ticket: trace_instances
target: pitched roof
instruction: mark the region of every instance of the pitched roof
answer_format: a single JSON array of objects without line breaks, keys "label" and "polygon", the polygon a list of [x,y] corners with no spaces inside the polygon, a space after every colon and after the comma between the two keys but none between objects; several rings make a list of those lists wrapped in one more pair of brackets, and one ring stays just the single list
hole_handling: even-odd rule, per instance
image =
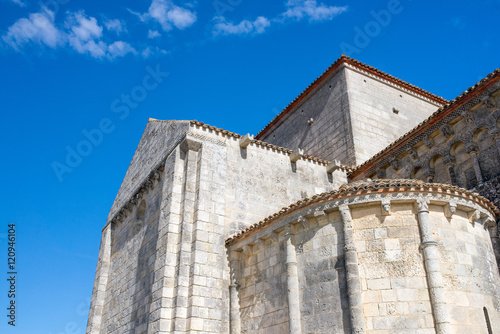
[{"label": "pitched roof", "polygon": [[405,191],[418,192],[446,193],[472,200],[496,215],[500,214],[498,208],[491,203],[488,199],[472,191],[452,185],[435,183],[428,183],[420,180],[404,179],[390,179],[388,180],[373,180],[341,185],[339,189],[315,195],[311,197],[300,200],[288,206],[239,232],[235,235],[226,239],[226,245],[229,245],[246,236],[250,232],[261,228],[272,223],[285,215],[308,206],[321,203],[327,201],[355,196],[362,194],[373,193]]},{"label": "pitched roof", "polygon": [[363,171],[369,168],[398,148],[399,148],[406,144],[433,125],[437,123],[455,110],[463,104],[470,100],[499,80],[500,80],[500,68],[494,71],[478,82],[473,86],[470,87],[457,97],[440,108],[426,119],[385,148],[366,161],[351,170],[349,177],[353,178],[359,175]]},{"label": "pitched roof", "polygon": [[305,98],[317,87],[333,73],[340,65],[345,63],[363,70],[414,92],[441,104],[445,104],[447,100],[409,83],[386,73],[343,54],[329,67],[312,83],[289,104],[265,127],[256,135],[256,139],[260,139],[295,107],[299,103]]}]

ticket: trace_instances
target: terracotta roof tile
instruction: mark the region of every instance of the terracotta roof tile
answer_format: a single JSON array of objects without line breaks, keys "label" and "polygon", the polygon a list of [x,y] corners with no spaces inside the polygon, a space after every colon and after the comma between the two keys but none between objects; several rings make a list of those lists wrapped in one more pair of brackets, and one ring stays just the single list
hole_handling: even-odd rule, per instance
[{"label": "terracotta roof tile", "polygon": [[226,246],[245,236],[252,231],[260,228],[273,222],[277,219],[296,210],[307,206],[341,198],[344,198],[366,193],[385,191],[390,192],[398,191],[426,192],[447,193],[466,198],[475,201],[488,209],[497,216],[500,212],[489,200],[474,192],[460,187],[445,184],[433,183],[427,183],[419,180],[401,179],[391,179],[389,180],[374,180],[350,183],[342,185],[336,190],[315,195],[311,197],[300,200],[286,207],[241,231],[235,235],[226,239]]},{"label": "terracotta roof tile", "polygon": [[[189,121],[192,125],[211,130],[231,137],[238,138],[243,137],[239,134],[213,126],[195,120]],[[276,151],[281,152],[288,154],[291,154],[293,151],[289,149],[268,143],[260,140],[255,139],[251,142],[259,146],[268,148]],[[308,155],[305,154],[301,157],[306,160],[326,165],[328,165],[329,161]],[[348,173],[352,172],[352,168],[341,164],[340,169]]]}]

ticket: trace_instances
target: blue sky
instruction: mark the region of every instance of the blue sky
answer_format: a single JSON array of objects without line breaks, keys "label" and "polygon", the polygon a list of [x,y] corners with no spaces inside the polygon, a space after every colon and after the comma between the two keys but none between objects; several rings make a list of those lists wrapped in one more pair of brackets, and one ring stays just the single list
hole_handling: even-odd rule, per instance
[{"label": "blue sky", "polygon": [[[5,215],[0,226],[0,274],[6,278],[6,249],[7,224],[15,221],[17,229],[17,320],[15,329],[7,325],[6,308],[8,304],[6,279],[0,281],[0,333],[84,333],[102,227],[149,117],[160,119],[195,119],[242,134],[257,132],[344,52],[359,60],[448,99],[452,99],[499,66],[498,22],[500,1],[348,1],[282,0],[278,1],[242,0],[199,1],[143,0],[139,1],[19,0],[1,0],[0,5],[0,75],[1,137],[3,156],[1,199]],[[72,151],[82,153],[80,158],[68,157]],[[94,141],[85,145],[88,136]]]}]

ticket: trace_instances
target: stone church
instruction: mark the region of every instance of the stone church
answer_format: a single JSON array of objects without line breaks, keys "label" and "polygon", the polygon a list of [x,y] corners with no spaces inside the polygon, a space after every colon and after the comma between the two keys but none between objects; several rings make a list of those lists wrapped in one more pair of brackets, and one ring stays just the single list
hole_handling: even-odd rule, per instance
[{"label": "stone church", "polygon": [[349,57],[341,56],[255,136],[238,134],[196,121],[163,121],[150,118],[103,228],[87,330],[87,334],[112,333],[417,333],[500,333],[500,286],[497,217],[500,198],[500,70],[496,70],[451,102]]}]

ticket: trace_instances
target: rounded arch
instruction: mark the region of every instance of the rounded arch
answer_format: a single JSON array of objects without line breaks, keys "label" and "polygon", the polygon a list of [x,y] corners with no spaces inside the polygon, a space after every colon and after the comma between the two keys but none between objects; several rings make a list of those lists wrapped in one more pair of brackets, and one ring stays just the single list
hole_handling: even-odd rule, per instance
[{"label": "rounded arch", "polygon": [[483,138],[485,134],[487,135],[489,129],[485,126],[480,126],[473,131],[472,136],[472,141],[476,143],[476,144],[480,143],[481,139]]},{"label": "rounded arch", "polygon": [[410,178],[412,179],[416,179],[424,181],[426,181],[425,179],[424,172],[423,168],[421,166],[418,166],[414,167],[410,174]]},{"label": "rounded arch", "polygon": [[429,169],[434,171],[433,180],[433,182],[440,183],[444,183],[451,184],[451,182],[449,174],[447,167],[444,162],[443,155],[440,153],[436,153],[430,158],[429,163]]}]

